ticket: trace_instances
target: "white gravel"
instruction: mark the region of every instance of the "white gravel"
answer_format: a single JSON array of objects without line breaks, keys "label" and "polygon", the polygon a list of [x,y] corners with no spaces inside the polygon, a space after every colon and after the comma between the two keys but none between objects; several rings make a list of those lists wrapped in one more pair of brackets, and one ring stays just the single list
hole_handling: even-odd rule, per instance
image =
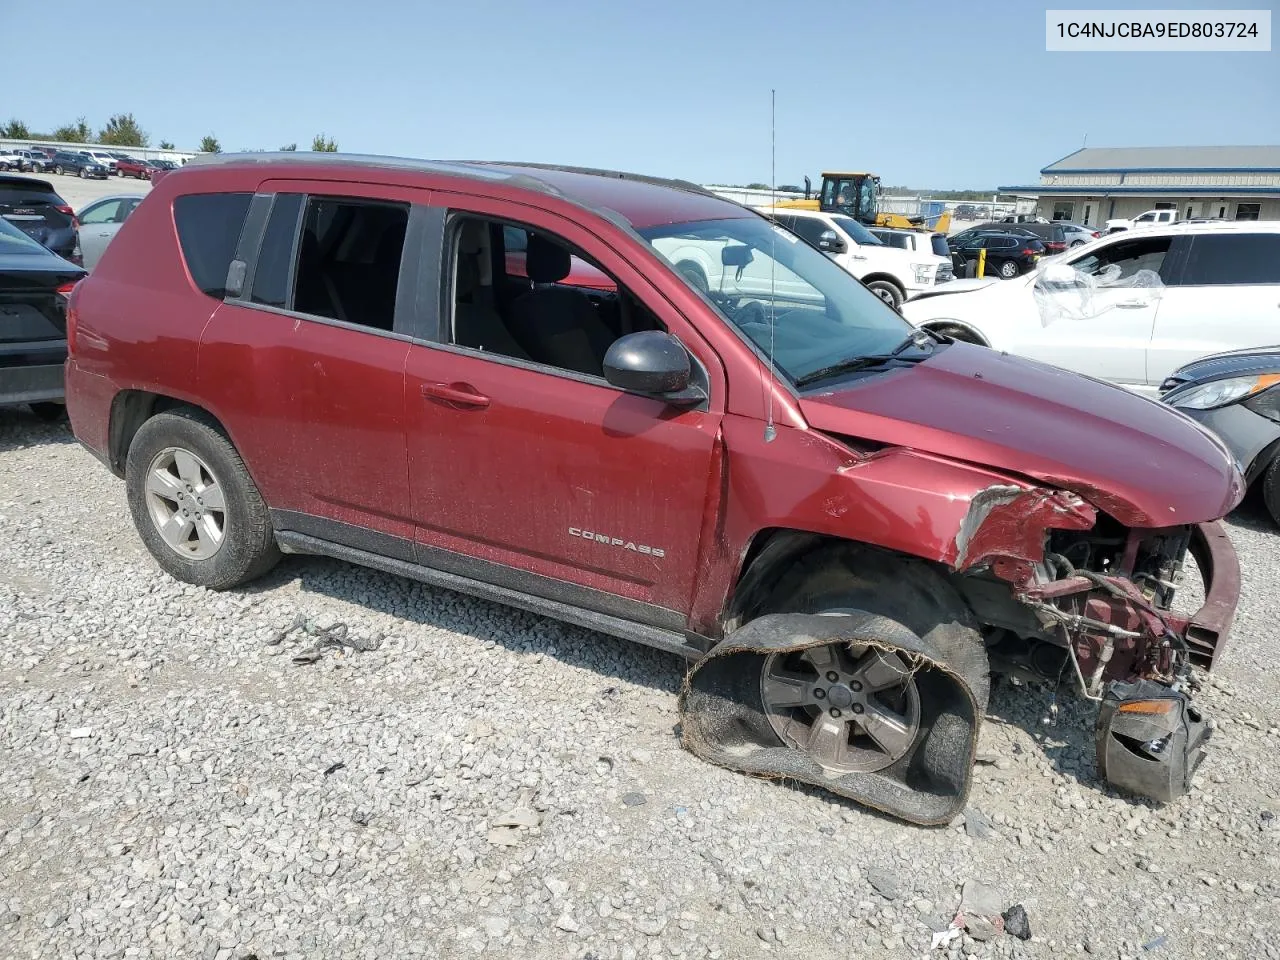
[{"label": "white gravel", "polygon": [[[1230,524],[1245,570],[1245,596],[1224,667],[1201,701],[1222,725],[1194,793],[1166,809],[1117,797],[1093,778],[1091,708],[1065,695],[1053,723],[1049,692],[996,687],[967,821],[944,829],[912,828],[813,791],[708,767],[677,746],[676,693],[685,667],[676,658],[519,612],[328,560],[292,557],[254,588],[221,595],[182,585],[158,571],[132,532],[121,485],[74,443],[65,426],[43,426],[21,411],[1,410],[0,431],[0,955],[17,958],[371,958],[483,956],[532,958],[773,957],[1280,957],[1278,691],[1275,634],[1280,536],[1254,513]],[[1032,940],[1002,935],[985,944],[964,936],[929,954],[930,938],[952,918],[967,880],[1028,911]],[[315,638],[304,628],[272,643],[300,614],[313,632],[339,620],[377,651],[329,650],[311,667],[291,663]]]}]

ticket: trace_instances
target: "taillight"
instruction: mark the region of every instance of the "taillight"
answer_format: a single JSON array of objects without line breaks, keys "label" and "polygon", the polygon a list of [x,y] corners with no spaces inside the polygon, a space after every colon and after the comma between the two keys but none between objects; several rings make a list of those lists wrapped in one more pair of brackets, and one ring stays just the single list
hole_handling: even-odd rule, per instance
[{"label": "taillight", "polygon": [[67,298],[67,305],[65,311],[65,319],[66,337],[69,353],[74,352],[78,322],[78,312],[76,308],[76,299],[75,295],[79,280],[64,284],[58,288],[58,293]]},{"label": "taillight", "polygon": [[1021,255],[1026,256],[1031,256],[1035,255],[1040,252],[1029,247],[1021,251]]},{"label": "taillight", "polygon": [[71,218],[73,227],[78,229],[79,225],[78,219],[73,210],[69,205],[63,204],[55,207],[56,210]]}]

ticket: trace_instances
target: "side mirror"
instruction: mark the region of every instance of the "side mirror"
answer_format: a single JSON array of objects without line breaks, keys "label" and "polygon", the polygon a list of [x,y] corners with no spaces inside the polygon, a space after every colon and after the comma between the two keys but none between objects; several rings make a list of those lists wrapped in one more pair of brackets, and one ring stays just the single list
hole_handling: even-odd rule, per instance
[{"label": "side mirror", "polygon": [[848,248],[847,243],[833,230],[826,230],[819,236],[819,248],[823,251],[829,253],[837,254],[846,252]]},{"label": "side mirror", "polygon": [[617,339],[609,348],[602,363],[605,379],[612,385],[628,392],[649,396],[679,406],[693,406],[705,399],[704,390],[691,384],[692,370],[689,355],[679,340],[669,333],[650,330],[629,334]]},{"label": "side mirror", "polygon": [[742,268],[753,262],[753,253],[750,247],[743,244],[728,244],[721,249],[722,266]]}]

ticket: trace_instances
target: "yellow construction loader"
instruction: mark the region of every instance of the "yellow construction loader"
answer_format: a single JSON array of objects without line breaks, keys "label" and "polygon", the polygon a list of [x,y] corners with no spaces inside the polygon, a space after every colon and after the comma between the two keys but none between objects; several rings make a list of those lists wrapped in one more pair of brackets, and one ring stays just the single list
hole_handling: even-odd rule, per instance
[{"label": "yellow construction loader", "polygon": [[845,214],[867,225],[947,233],[950,226],[950,211],[945,211],[936,218],[914,217],[878,211],[878,203],[881,192],[880,179],[876,174],[862,172],[823,172],[819,196],[812,196],[810,177],[805,176],[805,198],[779,201],[775,207],[806,209]]}]

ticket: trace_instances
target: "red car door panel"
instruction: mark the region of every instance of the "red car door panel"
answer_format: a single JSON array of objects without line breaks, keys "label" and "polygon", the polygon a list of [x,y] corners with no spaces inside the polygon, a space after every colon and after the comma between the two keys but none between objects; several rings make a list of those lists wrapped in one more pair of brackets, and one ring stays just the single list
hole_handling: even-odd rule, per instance
[{"label": "red car door panel", "polygon": [[404,370],[408,341],[356,328],[225,302],[209,321],[202,337],[198,364],[202,394],[219,398],[217,414],[228,428],[270,507],[371,528],[411,542],[413,530],[408,501],[404,408]]},{"label": "red car door panel", "polygon": [[469,351],[414,345],[407,360],[406,393],[411,495],[423,563],[438,565],[431,548],[447,550],[684,613],[692,591],[712,454],[720,414],[673,408],[653,399],[626,394],[606,385],[496,361]]}]

